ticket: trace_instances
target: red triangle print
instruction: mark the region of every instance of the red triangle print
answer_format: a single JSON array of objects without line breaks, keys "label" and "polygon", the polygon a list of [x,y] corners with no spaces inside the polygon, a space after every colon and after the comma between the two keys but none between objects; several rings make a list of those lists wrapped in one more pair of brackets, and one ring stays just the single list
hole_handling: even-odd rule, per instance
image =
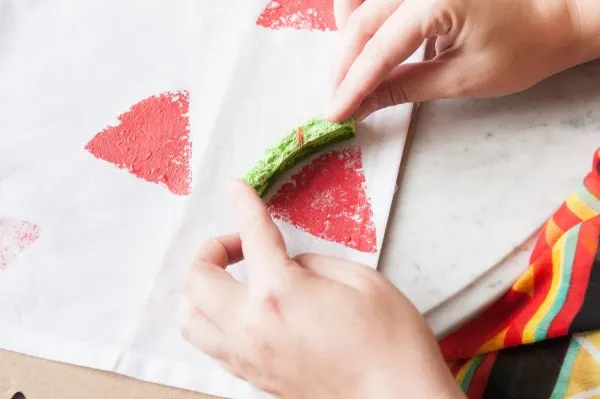
[{"label": "red triangle print", "polygon": [[84,148],[98,158],[114,164],[121,169],[125,169],[139,178],[165,186],[174,194],[185,195],[190,193],[191,174],[189,164],[191,153],[188,112],[189,106],[189,93],[185,91],[163,93],[147,98],[132,106],[129,111],[119,116],[120,125],[109,126],[99,133]]},{"label": "red triangle print", "polygon": [[362,168],[362,154],[358,146],[340,151],[332,151],[317,158],[310,164],[302,168],[300,172],[292,177],[292,181],[283,185],[267,204],[273,217],[293,225],[298,228],[325,240],[336,242],[363,252],[376,253],[376,231],[372,218],[373,214],[365,189],[365,178]]},{"label": "red triangle print", "polygon": [[4,269],[24,250],[33,244],[39,236],[39,229],[36,225],[26,221],[5,218],[0,216],[0,270]]},{"label": "red triangle print", "polygon": [[303,30],[310,30],[331,31],[336,30],[336,26],[333,8],[333,0],[271,0],[257,20],[257,25],[270,29],[278,29],[287,28]]}]

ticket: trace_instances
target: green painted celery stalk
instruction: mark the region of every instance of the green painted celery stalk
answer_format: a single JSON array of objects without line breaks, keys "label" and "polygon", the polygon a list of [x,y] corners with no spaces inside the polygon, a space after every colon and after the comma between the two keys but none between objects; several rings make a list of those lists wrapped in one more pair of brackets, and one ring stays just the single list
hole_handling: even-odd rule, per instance
[{"label": "green painted celery stalk", "polygon": [[263,159],[256,164],[254,168],[245,175],[244,180],[254,188],[260,196],[264,196],[280,175],[294,166],[308,156],[321,150],[331,144],[354,137],[356,129],[356,123],[353,118],[337,123],[330,122],[323,118],[319,117],[308,121],[294,129],[282,138],[278,144],[268,149]]}]

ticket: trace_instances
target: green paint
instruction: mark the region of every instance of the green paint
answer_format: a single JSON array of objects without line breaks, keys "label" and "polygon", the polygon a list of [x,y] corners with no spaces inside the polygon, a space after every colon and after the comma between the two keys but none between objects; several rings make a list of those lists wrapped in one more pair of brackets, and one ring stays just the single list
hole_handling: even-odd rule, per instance
[{"label": "green paint", "polygon": [[278,144],[267,150],[264,158],[250,171],[245,175],[244,180],[254,188],[262,198],[280,175],[291,168],[303,159],[312,154],[321,150],[326,146],[355,136],[356,124],[354,118],[337,123],[330,122],[325,119],[319,117],[310,120],[299,126],[282,138]]}]

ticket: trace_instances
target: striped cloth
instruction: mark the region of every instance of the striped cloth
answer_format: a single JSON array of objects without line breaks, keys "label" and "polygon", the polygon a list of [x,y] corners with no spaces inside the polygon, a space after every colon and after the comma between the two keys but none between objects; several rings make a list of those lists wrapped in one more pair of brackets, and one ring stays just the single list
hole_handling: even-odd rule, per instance
[{"label": "striped cloth", "polygon": [[591,172],[585,177],[583,185],[571,194],[543,228],[530,258],[530,266],[506,294],[476,317],[440,342],[441,349],[460,386],[470,399],[497,398],[541,399],[546,398],[600,398],[600,148],[595,153]]}]

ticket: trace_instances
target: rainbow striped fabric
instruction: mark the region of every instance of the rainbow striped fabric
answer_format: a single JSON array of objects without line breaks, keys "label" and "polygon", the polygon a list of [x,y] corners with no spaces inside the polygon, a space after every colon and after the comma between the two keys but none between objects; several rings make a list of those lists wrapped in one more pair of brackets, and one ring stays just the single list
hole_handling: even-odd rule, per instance
[{"label": "rainbow striped fabric", "polygon": [[441,349],[460,386],[470,399],[489,398],[521,398],[525,399],[558,398],[600,398],[600,148],[595,153],[591,172],[586,176],[582,185],[570,195],[543,228],[530,258],[530,266],[505,295],[479,315],[440,342]]}]

